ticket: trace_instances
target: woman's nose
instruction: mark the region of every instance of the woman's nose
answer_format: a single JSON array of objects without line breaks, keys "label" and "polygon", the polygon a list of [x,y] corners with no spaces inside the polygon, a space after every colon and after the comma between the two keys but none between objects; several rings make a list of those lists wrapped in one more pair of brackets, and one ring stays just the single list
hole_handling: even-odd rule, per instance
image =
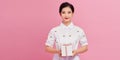
[{"label": "woman's nose", "polygon": [[65,17],[68,17],[68,14],[66,12]]}]

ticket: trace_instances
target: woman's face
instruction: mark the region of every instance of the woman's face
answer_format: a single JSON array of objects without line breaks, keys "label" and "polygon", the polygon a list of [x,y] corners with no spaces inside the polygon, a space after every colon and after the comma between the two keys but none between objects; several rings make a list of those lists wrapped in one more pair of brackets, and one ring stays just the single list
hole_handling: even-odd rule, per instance
[{"label": "woman's face", "polygon": [[73,15],[73,13],[70,7],[66,7],[64,8],[63,8],[60,14],[63,21],[64,22],[70,22]]}]

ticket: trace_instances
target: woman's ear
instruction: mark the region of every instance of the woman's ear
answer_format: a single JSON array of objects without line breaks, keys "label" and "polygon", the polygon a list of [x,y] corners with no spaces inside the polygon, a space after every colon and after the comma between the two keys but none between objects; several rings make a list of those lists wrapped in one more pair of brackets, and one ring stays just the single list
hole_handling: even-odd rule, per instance
[{"label": "woman's ear", "polygon": [[74,13],[72,13],[72,15],[73,17]]},{"label": "woman's ear", "polygon": [[61,13],[58,14],[61,16]]}]

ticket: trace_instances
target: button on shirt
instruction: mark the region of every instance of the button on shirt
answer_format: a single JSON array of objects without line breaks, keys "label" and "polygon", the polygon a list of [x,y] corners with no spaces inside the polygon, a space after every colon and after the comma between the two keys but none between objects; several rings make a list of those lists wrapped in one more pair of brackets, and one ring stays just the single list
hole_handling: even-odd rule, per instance
[{"label": "button on shirt", "polygon": [[[64,44],[72,44],[73,51],[74,49],[75,51],[78,47],[78,44],[82,45],[80,46],[88,45],[86,37],[84,31],[82,30],[83,29],[75,25],[71,22],[68,26],[67,26],[62,23],[58,26],[53,28],[54,29],[51,29],[48,35],[48,39],[46,41],[45,45],[52,47],[53,47],[55,43],[56,49],[59,49],[60,51],[61,47],[60,46]],[[66,56],[68,57],[59,57],[59,55],[57,54],[55,54],[53,60],[80,60],[78,55],[72,57]]]}]

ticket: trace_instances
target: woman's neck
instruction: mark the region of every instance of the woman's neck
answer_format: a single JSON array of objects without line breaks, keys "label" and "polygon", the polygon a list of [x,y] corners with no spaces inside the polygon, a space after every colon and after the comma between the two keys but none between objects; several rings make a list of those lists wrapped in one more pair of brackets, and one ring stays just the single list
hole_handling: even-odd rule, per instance
[{"label": "woman's neck", "polygon": [[72,22],[70,21],[66,22],[62,21],[62,23],[66,26],[67,26]]}]

